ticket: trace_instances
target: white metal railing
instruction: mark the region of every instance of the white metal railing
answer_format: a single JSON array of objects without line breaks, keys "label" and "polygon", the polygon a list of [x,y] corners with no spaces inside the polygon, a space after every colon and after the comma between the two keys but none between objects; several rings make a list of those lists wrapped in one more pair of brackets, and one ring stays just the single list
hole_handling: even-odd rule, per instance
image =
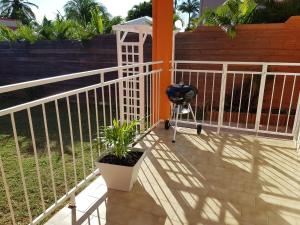
[{"label": "white metal railing", "polygon": [[[140,87],[143,91],[138,96],[134,96],[138,102],[143,102],[144,118],[138,117],[136,110],[125,113],[132,115],[127,118],[140,120],[139,133],[147,132],[159,122],[159,111],[153,111],[153,107],[158,108],[160,93],[155,93],[151,90],[159,90],[161,69],[155,69],[151,67],[159,68],[160,62],[151,62],[97,70],[55,77],[0,87],[0,94],[68,80],[74,80],[82,77],[95,76],[100,78],[98,83],[30,101],[0,110],[0,149],[0,182],[0,198],[7,201],[0,203],[0,209],[4,216],[0,220],[4,224],[11,220],[12,224],[37,224],[51,214],[57,207],[65,202],[75,192],[84,185],[98,173],[93,163],[102,151],[101,138],[101,127],[111,125],[114,119],[121,119],[120,99],[122,95],[132,98],[131,94],[120,93],[120,86],[125,86],[130,93],[130,85],[140,79],[144,80],[144,87]],[[142,71],[133,75],[112,80],[105,81],[105,77],[121,71],[136,68]],[[125,104],[133,104],[130,102],[125,100]]]},{"label": "white metal railing", "polygon": [[[206,126],[216,127],[218,131],[223,128],[235,129],[254,132],[296,137],[296,132],[299,128],[299,117],[300,67],[300,63],[278,63],[248,62],[195,61],[179,61],[172,61],[173,82],[177,83],[181,81],[188,84],[192,84],[198,88],[198,95],[193,104],[193,108],[198,122]],[[180,117],[181,123],[191,123],[189,115]]]}]

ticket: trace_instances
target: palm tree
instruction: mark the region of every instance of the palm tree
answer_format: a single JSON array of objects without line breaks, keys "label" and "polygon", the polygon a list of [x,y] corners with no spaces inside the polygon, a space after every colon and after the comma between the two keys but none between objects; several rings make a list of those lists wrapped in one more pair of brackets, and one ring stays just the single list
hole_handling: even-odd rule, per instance
[{"label": "palm tree", "polygon": [[97,8],[99,9],[102,15],[102,17],[109,17],[109,12],[108,14],[106,7],[101,4],[97,2],[94,0],[69,0],[64,6],[65,13],[67,19],[73,20],[83,25],[86,25],[91,22],[92,18],[92,12]]},{"label": "palm tree", "polygon": [[200,1],[198,0],[187,0],[187,1],[182,3],[178,8],[181,12],[189,14],[188,15],[188,21],[187,30],[190,30],[191,21],[192,15],[198,14],[200,11]]},{"label": "palm tree", "polygon": [[134,5],[133,8],[128,11],[128,14],[126,19],[127,21],[130,20],[136,19],[144,16],[148,16],[152,17],[152,1],[148,2],[145,1],[137,5]]},{"label": "palm tree", "polygon": [[2,17],[14,19],[21,21],[24,24],[29,24],[31,21],[35,20],[35,15],[30,7],[34,7],[39,8],[36,4],[29,2],[26,0],[0,0],[0,14]]},{"label": "palm tree", "polygon": [[258,5],[252,0],[228,0],[225,4],[218,7],[214,10],[210,9],[206,10],[199,20],[195,22],[195,26],[202,22],[204,25],[213,26],[218,26],[227,33],[228,33],[230,37],[234,37],[236,34],[235,28],[237,24],[244,24],[251,23],[253,13]]}]

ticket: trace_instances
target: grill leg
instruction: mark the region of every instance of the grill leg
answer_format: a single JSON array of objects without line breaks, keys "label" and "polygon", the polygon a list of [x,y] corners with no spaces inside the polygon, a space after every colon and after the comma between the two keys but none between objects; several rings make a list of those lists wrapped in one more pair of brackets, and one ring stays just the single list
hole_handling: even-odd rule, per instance
[{"label": "grill leg", "polygon": [[176,139],[176,133],[178,120],[179,110],[180,112],[180,107],[181,106],[177,105],[177,109],[175,122],[174,133],[172,142],[175,143]]},{"label": "grill leg", "polygon": [[197,130],[197,123],[194,113],[190,104],[188,104],[189,109],[192,115],[193,119],[195,123],[196,128]]}]

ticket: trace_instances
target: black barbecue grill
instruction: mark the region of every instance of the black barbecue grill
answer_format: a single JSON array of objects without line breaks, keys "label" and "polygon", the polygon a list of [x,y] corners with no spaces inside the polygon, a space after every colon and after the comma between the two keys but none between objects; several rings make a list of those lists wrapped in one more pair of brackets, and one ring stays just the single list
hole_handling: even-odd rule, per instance
[{"label": "black barbecue grill", "polygon": [[192,101],[196,96],[198,92],[197,88],[191,85],[177,84],[173,84],[175,85],[170,85],[167,89],[166,93],[169,99],[173,104],[172,114],[171,116],[171,120],[166,120],[165,123],[165,129],[169,129],[170,128],[173,117],[175,118],[175,123],[174,134],[172,142],[175,142],[176,135],[176,131],[178,120],[178,115],[181,114],[186,114],[191,113],[195,123],[197,130],[197,134],[201,133],[202,126],[199,124],[197,122],[191,106],[190,104]]}]

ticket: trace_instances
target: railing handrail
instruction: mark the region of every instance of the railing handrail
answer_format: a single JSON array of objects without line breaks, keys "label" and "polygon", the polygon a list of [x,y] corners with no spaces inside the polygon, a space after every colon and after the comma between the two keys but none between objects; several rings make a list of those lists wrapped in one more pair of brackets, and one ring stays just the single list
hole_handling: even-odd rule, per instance
[{"label": "railing handrail", "polygon": [[39,86],[43,85],[48,84],[65,81],[75,79],[106,73],[111,72],[118,72],[116,71],[142,66],[147,66],[161,64],[164,62],[162,61],[157,61],[153,62],[137,63],[123,66],[119,66],[94,70],[87,71],[83,72],[74,73],[46,78],[29,81],[8,85],[2,86],[0,86],[0,94],[6,93],[23,89]]},{"label": "railing handrail", "polygon": [[186,60],[176,60],[172,61],[169,62],[173,63],[190,64],[213,64],[217,65],[219,64],[221,65],[225,63],[225,64],[238,65],[264,65],[266,64],[270,66],[300,66],[300,63],[296,63],[280,62],[256,62],[238,61],[196,61],[190,60],[192,61]]},{"label": "railing handrail", "polygon": [[24,110],[25,109],[34,107],[43,104],[63,98],[78,94],[89,91],[112,84],[117,83],[122,81],[126,81],[132,79],[144,76],[148,74],[152,74],[163,71],[161,70],[163,69],[159,69],[157,70],[153,70],[147,73],[139,73],[139,74],[126,77],[119,78],[112,80],[104,82],[101,82],[97,84],[88,86],[81,88],[76,89],[69,91],[65,91],[65,92],[53,95],[36,100],[21,104],[4,109],[0,110],[0,117],[6,115],[20,111]]}]

